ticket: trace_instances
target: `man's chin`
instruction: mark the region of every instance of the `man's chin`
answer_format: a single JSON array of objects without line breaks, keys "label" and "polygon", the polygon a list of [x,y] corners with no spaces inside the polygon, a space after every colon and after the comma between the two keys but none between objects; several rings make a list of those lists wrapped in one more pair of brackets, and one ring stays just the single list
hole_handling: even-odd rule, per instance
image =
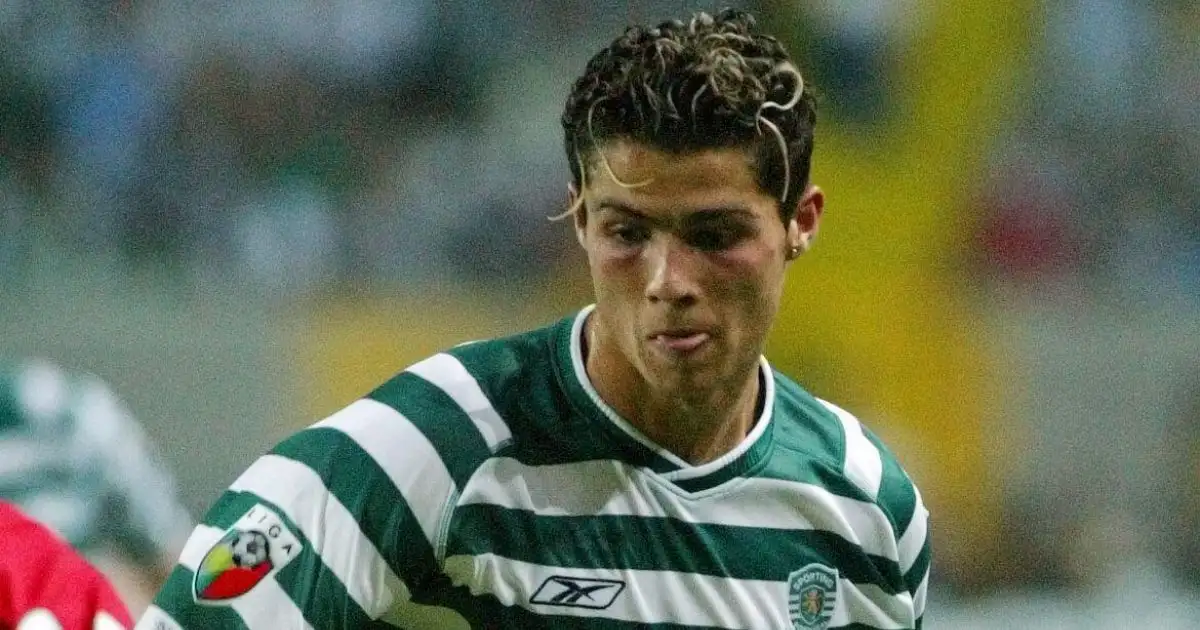
[{"label": "man's chin", "polygon": [[696,362],[664,361],[649,361],[647,379],[652,390],[685,400],[697,397],[703,397],[701,393],[710,391],[719,382],[714,367]]}]

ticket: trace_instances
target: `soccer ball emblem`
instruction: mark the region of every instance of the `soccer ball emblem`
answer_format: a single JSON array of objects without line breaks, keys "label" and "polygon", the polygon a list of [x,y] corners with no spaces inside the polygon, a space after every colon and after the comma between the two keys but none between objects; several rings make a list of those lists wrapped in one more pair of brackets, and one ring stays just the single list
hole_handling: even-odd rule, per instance
[{"label": "soccer ball emblem", "polygon": [[239,533],[231,545],[232,559],[236,566],[243,568],[252,568],[267,560],[269,553],[269,541],[265,535],[257,531],[244,531]]}]

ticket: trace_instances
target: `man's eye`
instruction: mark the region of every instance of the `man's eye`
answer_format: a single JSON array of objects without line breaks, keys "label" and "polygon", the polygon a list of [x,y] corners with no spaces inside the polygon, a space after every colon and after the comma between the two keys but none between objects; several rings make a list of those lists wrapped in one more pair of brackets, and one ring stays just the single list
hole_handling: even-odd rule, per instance
[{"label": "man's eye", "polygon": [[649,235],[649,231],[645,228],[641,226],[633,224],[619,224],[610,229],[612,236],[618,241],[624,244],[638,244],[648,239]]},{"label": "man's eye", "polygon": [[727,249],[737,243],[741,235],[737,231],[725,229],[698,229],[688,235],[687,241],[691,246],[704,251],[717,251]]}]

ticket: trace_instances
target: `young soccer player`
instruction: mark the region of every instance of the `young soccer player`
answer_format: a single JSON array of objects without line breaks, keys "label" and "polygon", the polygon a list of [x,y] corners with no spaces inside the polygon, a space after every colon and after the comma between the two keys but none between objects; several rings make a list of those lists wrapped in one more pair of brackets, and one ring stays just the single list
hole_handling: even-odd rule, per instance
[{"label": "young soccer player", "polygon": [[758,32],[749,15],[728,11],[626,32],[592,58],[567,99],[562,121],[571,173],[569,216],[591,271],[596,303],[542,329],[454,348],[415,364],[359,401],[286,440],[251,466],[215,504],[183,552],[182,561],[140,627],[149,628],[764,628],[917,628],[922,624],[930,559],[927,513],[911,480],[881,442],[848,412],[814,397],[769,364],[761,352],[781,299],[788,267],[812,245],[824,208],[824,193],[809,181],[815,112],[803,74],[776,40]]}]

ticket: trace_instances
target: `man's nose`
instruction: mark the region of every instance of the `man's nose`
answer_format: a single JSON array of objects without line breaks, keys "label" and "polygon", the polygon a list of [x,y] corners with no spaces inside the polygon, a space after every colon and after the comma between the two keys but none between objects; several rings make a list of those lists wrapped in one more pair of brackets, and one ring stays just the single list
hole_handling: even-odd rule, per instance
[{"label": "man's nose", "polygon": [[696,268],[695,252],[685,244],[671,237],[664,237],[655,240],[643,253],[646,258],[648,273],[645,295],[650,302],[690,303],[695,301],[699,292],[695,278]]}]

